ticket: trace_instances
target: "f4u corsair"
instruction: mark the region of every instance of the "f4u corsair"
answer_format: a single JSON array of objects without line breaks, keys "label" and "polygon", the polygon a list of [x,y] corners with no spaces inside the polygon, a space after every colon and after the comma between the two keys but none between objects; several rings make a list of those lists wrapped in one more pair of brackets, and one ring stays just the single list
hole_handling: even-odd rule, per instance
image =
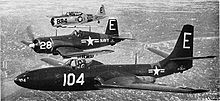
[{"label": "f4u corsair", "polygon": [[[22,41],[21,42],[30,47],[37,53],[44,53],[56,55],[60,55],[64,58],[76,57],[83,58],[91,58],[95,56],[96,55],[108,53],[113,52],[112,50],[107,50],[87,51],[83,51],[89,49],[97,48],[109,45],[114,45],[117,43],[126,39],[132,39],[130,38],[120,37],[118,33],[118,27],[117,20],[112,18],[110,18],[107,25],[105,34],[98,33],[86,31],[80,31],[82,30],[76,31],[77,30],[73,31],[70,35],[57,36],[47,37],[40,37],[35,39],[32,37],[32,42]],[[33,36],[34,35],[30,35],[28,36]]]},{"label": "f4u corsair", "polygon": [[66,12],[66,14],[59,16],[53,16],[51,17],[51,21],[50,21],[52,26],[55,27],[64,27],[64,28],[68,26],[66,25],[75,24],[81,24],[90,22],[94,21],[98,21],[99,24],[100,22],[100,20],[105,18],[106,17],[104,5],[101,5],[101,6],[98,11],[96,15],[91,14],[87,14],[80,12]]},{"label": "f4u corsair", "polygon": [[[39,90],[54,91],[71,91],[94,90],[98,90],[106,88],[113,88],[134,89],[148,90],[168,92],[185,93],[199,93],[206,92],[209,90],[201,89],[196,89],[185,87],[176,87],[170,86],[163,84],[158,84],[154,83],[156,79],[165,76],[170,75],[174,73],[182,72],[191,68],[193,63],[193,59],[197,59],[212,58],[216,56],[197,57],[193,57],[193,33],[194,27],[191,25],[184,25],[178,40],[173,50],[169,56],[162,60],[156,63],[150,64],[136,64],[114,65],[106,65],[100,62],[93,60],[89,63],[81,62],[75,66],[71,66],[68,62],[59,66],[52,67],[28,71],[24,73],[17,76],[14,81],[19,86],[31,89]],[[48,63],[53,65],[57,65],[55,61],[47,61]]]}]

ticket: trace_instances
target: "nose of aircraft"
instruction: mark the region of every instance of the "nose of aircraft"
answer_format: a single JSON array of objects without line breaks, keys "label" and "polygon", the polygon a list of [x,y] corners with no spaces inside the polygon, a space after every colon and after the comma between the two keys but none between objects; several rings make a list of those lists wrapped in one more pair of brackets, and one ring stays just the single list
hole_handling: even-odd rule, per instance
[{"label": "nose of aircraft", "polygon": [[27,75],[27,73],[23,73],[19,75],[14,79],[14,81],[15,83],[20,86],[24,86],[27,82],[27,81],[29,78]]},{"label": "nose of aircraft", "polygon": [[52,26],[54,26],[55,22],[54,24],[54,18],[51,18],[51,22],[50,20]]}]

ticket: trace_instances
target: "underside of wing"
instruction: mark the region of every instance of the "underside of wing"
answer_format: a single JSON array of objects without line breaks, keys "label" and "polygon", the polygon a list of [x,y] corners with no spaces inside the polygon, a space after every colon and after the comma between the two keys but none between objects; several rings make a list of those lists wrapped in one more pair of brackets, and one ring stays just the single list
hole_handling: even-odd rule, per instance
[{"label": "underside of wing", "polygon": [[64,55],[67,57],[85,57],[83,56],[88,57],[86,56],[93,57],[99,55],[110,53],[115,51],[109,50],[97,50],[95,51],[90,51],[76,52],[71,53]]},{"label": "underside of wing", "polygon": [[77,48],[71,47],[60,47],[56,49],[63,58],[71,58],[70,54],[72,54],[77,52],[81,52],[84,51]]},{"label": "underside of wing", "polygon": [[99,55],[110,53],[115,51],[109,50],[97,50],[83,51],[76,48],[68,47],[61,47],[57,49],[59,51],[60,55],[64,57],[64,58],[79,57],[88,57],[86,56],[93,57]]},{"label": "underside of wing", "polygon": [[60,61],[50,58],[44,58],[40,59],[40,60],[45,62],[51,65],[56,66],[60,66],[64,65],[64,63]]},{"label": "underside of wing", "polygon": [[95,80],[99,81],[100,83],[99,87],[102,88],[115,88],[132,89],[146,90],[155,91],[169,92],[182,93],[200,93],[210,91],[208,90],[200,89],[196,89],[184,87],[176,87],[168,86],[163,84],[149,83],[140,82],[140,79],[139,79],[134,75],[126,73],[124,73],[116,71],[110,71],[108,72],[102,74],[104,75],[100,75],[95,78]]}]

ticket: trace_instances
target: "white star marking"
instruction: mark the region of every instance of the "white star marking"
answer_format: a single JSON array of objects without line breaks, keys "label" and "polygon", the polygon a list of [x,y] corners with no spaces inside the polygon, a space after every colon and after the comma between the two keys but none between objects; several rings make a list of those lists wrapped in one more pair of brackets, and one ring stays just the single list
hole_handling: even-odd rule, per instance
[{"label": "white star marking", "polygon": [[154,75],[159,75],[159,72],[164,73],[165,69],[158,69],[157,65],[156,67],[155,65],[155,69],[151,69],[154,71]]},{"label": "white star marking", "polygon": [[94,45],[93,44],[94,39],[91,39],[90,35],[88,41],[87,39],[88,45],[88,46],[90,45]]},{"label": "white star marking", "polygon": [[159,72],[161,70],[156,67],[158,66],[155,66],[154,73],[154,75],[159,75]]}]

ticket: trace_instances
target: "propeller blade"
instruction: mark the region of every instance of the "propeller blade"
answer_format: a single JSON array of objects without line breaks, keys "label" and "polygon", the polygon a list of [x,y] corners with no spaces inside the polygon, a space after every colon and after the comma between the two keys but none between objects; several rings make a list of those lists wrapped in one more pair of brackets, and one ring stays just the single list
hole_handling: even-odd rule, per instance
[{"label": "propeller blade", "polygon": [[22,40],[21,43],[22,43],[29,47],[33,48],[35,46],[34,43],[25,41]]},{"label": "propeller blade", "polygon": [[32,26],[31,25],[27,26],[27,29],[26,30],[29,38],[33,41],[34,40],[34,36]]}]

